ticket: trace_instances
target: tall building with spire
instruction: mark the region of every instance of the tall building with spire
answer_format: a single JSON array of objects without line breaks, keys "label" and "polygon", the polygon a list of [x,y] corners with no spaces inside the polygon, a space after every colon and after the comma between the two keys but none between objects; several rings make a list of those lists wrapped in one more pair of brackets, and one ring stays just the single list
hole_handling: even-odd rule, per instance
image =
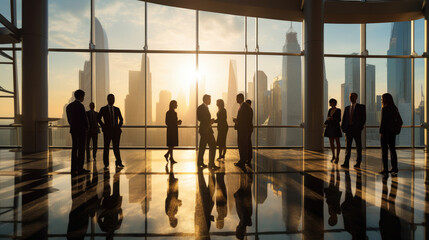
[{"label": "tall building with spire", "polygon": [[[95,93],[95,97],[93,100],[99,108],[107,104],[107,96],[110,92],[110,86],[109,63],[109,57],[108,53],[99,52],[95,54],[95,64],[94,62],[95,70],[95,82],[94,80],[95,86],[94,85]],[[101,24],[99,20],[95,17],[95,49],[108,49],[108,41],[106,33]]]},{"label": "tall building with spire", "polygon": [[[228,84],[228,93],[227,97],[226,106],[225,107],[229,116],[236,116],[238,111],[238,105],[236,102],[236,95],[238,94],[237,77],[237,66],[236,61],[231,59],[229,62]],[[231,117],[227,120],[232,124],[232,119]]]}]

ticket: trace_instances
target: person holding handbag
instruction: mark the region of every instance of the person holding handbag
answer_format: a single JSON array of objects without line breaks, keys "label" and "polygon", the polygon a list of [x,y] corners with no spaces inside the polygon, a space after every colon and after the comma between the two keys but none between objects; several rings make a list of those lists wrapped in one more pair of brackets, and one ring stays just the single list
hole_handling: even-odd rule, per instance
[{"label": "person holding handbag", "polygon": [[[342,136],[341,127],[340,129],[341,115],[341,110],[337,108],[336,107],[337,103],[336,99],[333,98],[329,100],[329,104],[331,107],[328,111],[327,118],[325,122],[325,129],[324,136],[329,138],[330,146],[332,153],[332,157],[331,162],[333,162],[338,163],[339,161],[340,149],[341,151],[340,139]],[[336,156],[335,153],[335,148],[334,141],[335,139],[337,149],[336,150]]]}]

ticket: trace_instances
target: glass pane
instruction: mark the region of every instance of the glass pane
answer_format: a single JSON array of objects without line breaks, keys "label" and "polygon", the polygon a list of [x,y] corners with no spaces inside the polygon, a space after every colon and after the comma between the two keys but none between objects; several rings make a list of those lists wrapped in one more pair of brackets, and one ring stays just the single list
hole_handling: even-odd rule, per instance
[{"label": "glass pane", "polygon": [[[49,146],[52,147],[71,147],[72,145],[72,141],[69,127],[53,127],[49,128]],[[63,119],[59,121],[62,124],[68,124],[66,119]],[[98,143],[100,147],[100,137],[103,134],[99,134],[99,135]]]},{"label": "glass pane", "polygon": [[418,127],[414,129],[415,133],[414,131],[415,141],[415,147],[423,147],[425,146],[424,135],[424,128],[418,128]]},{"label": "glass pane", "polygon": [[0,117],[14,117],[14,99],[12,98],[2,98],[4,97],[0,98]]},{"label": "glass pane", "polygon": [[50,118],[58,118],[62,119],[57,124],[64,125],[68,125],[65,109],[67,104],[75,100],[73,94],[77,89],[81,89],[85,91],[85,95],[84,106],[88,106],[91,98],[91,86],[89,54],[77,53],[65,53],[49,52],[48,91],[48,112]]},{"label": "glass pane", "polygon": [[387,23],[367,24],[367,49],[370,55],[409,55],[411,52],[411,22],[397,22],[393,23]]},{"label": "glass pane", "polygon": [[144,45],[145,9],[145,4],[143,1],[125,0],[95,0],[95,44],[97,49],[116,49],[120,48],[131,49],[143,49]]},{"label": "glass pane", "polygon": [[182,125],[191,125],[195,126],[196,107],[195,84],[197,77],[195,66],[195,55],[189,54],[181,54],[177,55],[173,54],[149,54],[148,56],[150,63],[148,68],[150,83],[148,81],[148,93],[152,93],[152,96],[148,96],[148,99],[152,99],[152,103],[148,102],[148,124],[165,126],[165,115],[169,108],[169,104],[171,100],[176,100],[178,104],[176,111],[179,119],[183,121]]},{"label": "glass pane", "polygon": [[10,0],[0,0],[0,14],[4,16],[7,20],[11,21],[11,13],[10,4]]},{"label": "glass pane", "polygon": [[414,98],[415,100],[414,104],[415,110],[414,123],[416,126],[420,126],[424,121],[424,105],[425,96],[424,89],[425,85],[424,81],[425,71],[424,59],[415,59],[415,67],[414,71],[415,75],[415,94]]},{"label": "glass pane", "polygon": [[49,32],[48,47],[53,48],[88,48],[90,40],[90,27],[91,23],[90,18],[90,0],[77,0],[73,1],[63,0],[58,0],[54,1],[50,0],[48,8],[49,16]]},{"label": "glass pane", "polygon": [[[14,89],[13,86],[13,68],[12,64],[0,64],[0,73],[1,71],[0,78],[0,87],[4,88],[2,89],[4,90],[0,91],[0,96],[12,96],[13,94]],[[10,60],[7,60],[7,62],[10,62]],[[11,57],[12,55],[8,53]],[[4,59],[0,60],[0,61],[4,61],[2,60]]]},{"label": "glass pane", "polygon": [[343,54],[360,53],[360,24],[324,24],[324,48],[326,54]]},{"label": "glass pane", "polygon": [[246,76],[247,86],[246,101],[247,99],[251,101],[251,107],[253,108],[254,112],[254,118],[253,120],[255,126],[256,124],[256,107],[255,109],[256,103],[255,101],[256,97],[256,89],[255,85],[256,79],[255,81],[256,75],[255,77],[256,71],[255,72],[256,66],[256,56],[248,55],[247,58],[247,72]]},{"label": "glass pane", "polygon": [[245,35],[244,22],[245,18],[243,16],[239,16],[207,12],[199,11],[199,40],[200,50],[244,51],[245,43]]},{"label": "glass pane", "polygon": [[[166,136],[166,129],[167,128],[164,127],[160,128],[148,128],[147,131],[148,136],[147,134],[148,147],[167,147]],[[195,128],[179,128],[178,139],[179,148],[180,147],[195,147],[196,142],[195,138],[196,136],[196,132]]]},{"label": "glass pane", "polygon": [[[265,128],[263,127],[258,129],[258,143],[260,147],[302,147],[302,140],[303,130],[300,128]],[[289,135],[291,137],[285,137]]]},{"label": "glass pane", "polygon": [[147,6],[147,11],[148,17],[147,19],[148,49],[163,49],[186,50],[195,50],[196,46],[196,11],[180,8],[176,8],[154,4],[148,3]]},{"label": "glass pane", "polygon": [[420,19],[415,21],[415,51],[418,55],[422,55],[424,51],[424,41],[425,31],[424,26],[425,22],[424,19]]},{"label": "glass pane", "polygon": [[377,107],[376,84],[376,66],[372,64],[366,64],[366,103],[365,101],[367,115],[366,116],[366,125],[369,126],[377,126],[380,121],[378,120],[379,116],[378,110]]},{"label": "glass pane", "polygon": [[302,23],[300,22],[283,21],[277,20],[263,19],[259,18],[258,21],[258,43],[260,52],[278,52],[299,53],[301,52],[302,44]]},{"label": "glass pane", "polygon": [[256,18],[251,17],[247,17],[247,51],[249,51],[254,52],[256,49]]}]

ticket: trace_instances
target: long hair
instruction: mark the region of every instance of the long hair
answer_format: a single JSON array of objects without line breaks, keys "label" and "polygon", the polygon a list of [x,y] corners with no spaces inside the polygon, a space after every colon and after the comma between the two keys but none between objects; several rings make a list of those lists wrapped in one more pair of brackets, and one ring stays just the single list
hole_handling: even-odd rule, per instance
[{"label": "long hair", "polygon": [[390,93],[386,93],[382,95],[383,107],[387,106],[390,107],[395,107],[396,109],[396,106],[393,99],[392,95]]},{"label": "long hair", "polygon": [[221,99],[218,99],[216,103],[216,105],[220,107],[222,109],[224,109],[225,108],[224,103],[225,102]]},{"label": "long hair", "polygon": [[171,100],[169,106],[169,110],[172,111],[174,110],[174,106],[177,105],[177,101],[175,100]]}]

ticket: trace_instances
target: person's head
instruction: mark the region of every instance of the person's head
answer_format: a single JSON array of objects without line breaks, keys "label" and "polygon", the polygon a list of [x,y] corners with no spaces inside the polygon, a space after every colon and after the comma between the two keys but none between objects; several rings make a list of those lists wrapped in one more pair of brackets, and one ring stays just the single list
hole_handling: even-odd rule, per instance
[{"label": "person's head", "polygon": [[172,216],[173,217],[169,217],[170,226],[174,228],[176,227],[178,223],[178,219],[176,217]]},{"label": "person's head", "polygon": [[249,99],[248,99],[245,101],[248,105],[249,104],[250,107],[252,103],[253,102]]},{"label": "person's head", "polygon": [[351,92],[349,97],[350,101],[352,104],[356,103],[358,97],[357,93],[353,92]]},{"label": "person's head", "polygon": [[90,110],[94,110],[95,109],[95,105],[94,102],[91,102],[89,105]]},{"label": "person's head", "polygon": [[391,106],[395,106],[393,98],[391,94],[390,93],[386,93],[382,95],[382,106],[384,107]]},{"label": "person's head", "polygon": [[74,94],[75,99],[81,102],[85,101],[84,100],[85,92],[83,90],[79,89],[75,91]]},{"label": "person's head", "polygon": [[332,214],[332,216],[331,214],[328,220],[328,224],[331,226],[335,226],[337,224],[338,220],[337,216],[336,214]]},{"label": "person's head", "polygon": [[206,105],[210,105],[211,103],[211,96],[207,94],[206,93],[203,97],[203,101]]},{"label": "person's head", "polygon": [[113,105],[115,102],[115,96],[112,94],[108,94],[107,98],[108,104],[108,105],[113,106]]},{"label": "person's head", "polygon": [[219,109],[223,109],[225,106],[224,105],[224,101],[222,99],[218,99],[216,102],[216,106],[217,105]]},{"label": "person's head", "polygon": [[223,229],[224,225],[224,219],[216,219],[216,228],[219,229]]},{"label": "person's head", "polygon": [[177,108],[177,101],[175,100],[171,100],[169,106],[169,110],[173,110]]},{"label": "person's head", "polygon": [[332,97],[329,101],[329,104],[331,107],[335,107],[337,104],[337,100],[333,98]]},{"label": "person's head", "polygon": [[237,103],[241,104],[242,103],[244,102],[244,95],[242,93],[238,93],[240,94],[237,94],[236,99]]}]

